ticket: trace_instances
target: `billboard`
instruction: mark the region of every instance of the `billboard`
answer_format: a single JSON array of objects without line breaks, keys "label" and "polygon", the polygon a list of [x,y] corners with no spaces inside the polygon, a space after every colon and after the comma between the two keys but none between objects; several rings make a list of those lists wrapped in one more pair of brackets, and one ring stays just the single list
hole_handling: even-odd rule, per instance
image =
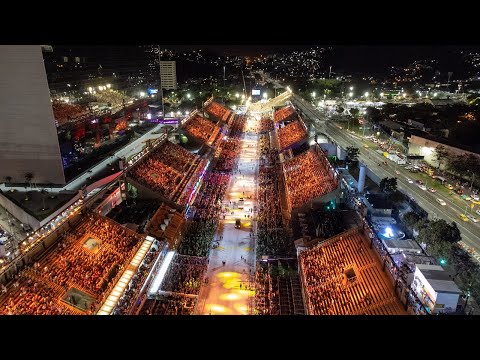
[{"label": "billboard", "polygon": [[252,96],[260,96],[260,90],[258,89],[252,89]]},{"label": "billboard", "polygon": [[148,96],[149,95],[156,94],[158,93],[158,89],[149,88],[150,89],[147,89]]}]

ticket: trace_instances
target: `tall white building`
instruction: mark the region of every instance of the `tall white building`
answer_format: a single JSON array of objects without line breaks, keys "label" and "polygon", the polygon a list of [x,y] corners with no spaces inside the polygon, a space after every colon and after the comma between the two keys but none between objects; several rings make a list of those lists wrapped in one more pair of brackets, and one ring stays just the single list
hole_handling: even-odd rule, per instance
[{"label": "tall white building", "polygon": [[41,45],[0,45],[0,183],[4,181],[22,183],[26,182],[24,174],[33,173],[35,183],[44,183],[65,184],[65,180],[61,155],[44,63]]},{"label": "tall white building", "polygon": [[161,87],[166,90],[177,89],[176,65],[176,61],[160,61],[160,69],[161,83]]}]

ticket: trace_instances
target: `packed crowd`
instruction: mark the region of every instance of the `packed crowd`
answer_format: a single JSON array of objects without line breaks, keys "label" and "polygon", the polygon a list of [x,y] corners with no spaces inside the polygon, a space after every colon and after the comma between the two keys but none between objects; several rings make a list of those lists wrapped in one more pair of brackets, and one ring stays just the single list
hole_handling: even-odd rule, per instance
[{"label": "packed crowd", "polygon": [[292,209],[299,207],[316,198],[324,195],[336,189],[336,182],[329,173],[328,162],[324,155],[319,154],[321,150],[313,147],[311,149],[283,163],[288,196],[290,203]]},{"label": "packed crowd", "polygon": [[298,142],[303,139],[307,136],[307,132],[302,120],[298,120],[278,129],[278,136],[280,149],[284,149]]},{"label": "packed crowd", "polygon": [[[94,295],[99,296],[109,287],[109,283],[135,253],[141,241],[141,237],[130,231],[100,216],[92,214],[89,219],[78,227],[78,232],[67,234],[63,241],[59,243],[59,249],[50,262],[50,258],[46,261],[46,265],[43,269],[45,276],[61,286],[72,286],[85,290]],[[90,238],[100,241],[98,252],[93,253],[85,248],[81,242]]]},{"label": "packed crowd", "polygon": [[162,154],[162,162],[167,165],[173,168],[179,172],[184,172],[188,171],[189,167],[194,163],[198,156],[192,153],[180,146],[172,143],[169,140],[160,145],[156,151],[158,154]]},{"label": "packed crowd", "polygon": [[205,109],[206,112],[223,121],[226,121],[232,112],[232,111],[225,107],[215,102],[211,102]]},{"label": "packed crowd", "polygon": [[196,256],[207,256],[216,230],[222,206],[221,206],[236,159],[240,150],[238,143],[246,122],[246,117],[242,116],[236,116],[232,125],[229,139],[222,139],[220,146],[216,149],[219,153],[218,157],[221,159],[225,151],[225,156],[223,161],[219,161],[215,164],[213,169],[205,178],[197,196],[192,206],[194,217],[188,226],[183,239],[179,246],[178,251],[181,254]]},{"label": "packed crowd", "polygon": [[278,152],[270,145],[270,139],[268,135],[260,135],[259,142],[259,147],[261,159],[260,164],[258,178],[258,225],[259,229],[268,229],[277,228],[282,226],[281,193],[280,188],[280,165],[276,163],[278,156]]},{"label": "packed crowd", "polygon": [[244,131],[245,126],[247,118],[245,115],[236,115],[232,124],[230,132],[230,136],[234,138],[240,138]]},{"label": "packed crowd", "polygon": [[[304,287],[308,301],[309,313],[316,315],[332,315],[363,314],[371,304],[383,302],[380,311],[403,313],[393,297],[393,293],[384,276],[380,265],[368,248],[368,241],[358,231],[351,231],[339,235],[316,247],[304,251],[298,256],[304,281]],[[362,271],[361,281],[357,281],[357,271]]]},{"label": "packed crowd", "polygon": [[194,219],[197,220],[204,221],[217,218],[221,210],[221,206],[230,177],[229,175],[215,172],[212,172],[206,176],[205,176],[203,185],[195,200],[194,205],[195,210]]},{"label": "packed crowd", "polygon": [[89,115],[89,110],[77,104],[69,104],[67,103],[54,101],[52,104],[53,111],[55,120],[56,120],[58,125],[61,125],[65,123],[70,120],[74,120]]},{"label": "packed crowd", "polygon": [[190,153],[181,147],[167,141],[157,149],[149,154],[146,159],[132,168],[129,173],[130,177],[141,184],[147,186],[152,190],[161,194],[167,198],[173,200],[177,194],[177,188],[184,178],[186,170],[190,167],[196,158],[196,156]]},{"label": "packed crowd", "polygon": [[141,311],[140,315],[192,315],[193,313],[197,297],[188,296],[179,294],[170,294],[168,295],[162,295],[158,296],[154,299],[148,299],[145,303]]},{"label": "packed crowd", "polygon": [[162,291],[179,293],[182,294],[189,294],[198,295],[203,277],[207,269],[208,262],[206,257],[187,256],[178,254],[176,254],[172,261],[163,281],[161,289]]},{"label": "packed crowd", "polygon": [[[63,235],[55,250],[39,262],[35,263],[30,271],[39,280],[30,286],[27,278],[22,284],[27,298],[31,293],[31,298],[35,298],[36,302],[23,307],[24,302],[23,297],[18,295],[17,291],[10,292],[6,301],[9,306],[9,312],[34,314],[40,312],[44,314],[57,314],[60,310],[53,299],[59,299],[71,287],[81,290],[97,298],[97,300],[92,306],[98,306],[103,296],[112,287],[121,271],[134,255],[141,243],[142,237],[97,214],[91,213],[77,226],[71,231]],[[97,243],[98,250],[90,250],[83,245],[87,239],[94,239]],[[47,283],[55,290],[48,291],[38,286],[39,281]],[[18,291],[22,292],[22,286]]]},{"label": "packed crowd", "polygon": [[214,133],[218,132],[219,128],[211,121],[198,115],[196,115],[185,124],[184,127],[185,131],[204,142],[207,142]]},{"label": "packed crowd", "polygon": [[263,264],[260,262],[257,266],[255,274],[255,315],[280,315],[280,308],[278,298],[278,292],[273,289],[272,278],[270,274],[271,263]]},{"label": "packed crowd", "polygon": [[267,132],[273,131],[274,129],[274,124],[273,120],[267,117],[264,117],[260,119],[259,124],[257,129],[260,134]]},{"label": "packed crowd", "polygon": [[133,99],[123,94],[118,91],[110,89],[106,89],[108,90],[101,91],[97,91],[95,95],[97,102],[110,104],[114,108],[123,106],[123,105],[125,101],[125,106],[126,105],[132,101]]},{"label": "packed crowd", "polygon": [[13,285],[16,291],[11,291],[7,296],[0,304],[0,315],[71,315],[72,313],[69,309],[60,305],[59,300],[61,292],[50,284],[49,282],[40,280],[30,274],[24,270],[15,281]]},{"label": "packed crowd", "polygon": [[289,105],[279,109],[274,112],[274,121],[276,122],[280,122],[286,119],[295,113],[295,109],[290,105]]},{"label": "packed crowd", "polygon": [[233,168],[241,146],[240,140],[237,138],[231,138],[221,142],[221,151],[219,155],[215,169],[221,172],[231,173]]}]

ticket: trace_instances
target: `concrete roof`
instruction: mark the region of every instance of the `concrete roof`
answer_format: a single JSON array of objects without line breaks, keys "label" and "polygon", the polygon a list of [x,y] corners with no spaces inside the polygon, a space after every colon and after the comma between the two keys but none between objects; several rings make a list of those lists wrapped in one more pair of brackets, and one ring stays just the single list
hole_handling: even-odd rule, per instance
[{"label": "concrete roof", "polygon": [[450,277],[448,273],[440,266],[436,265],[416,264],[416,268],[423,274],[425,278],[436,292],[461,293],[461,291],[456,284]]}]

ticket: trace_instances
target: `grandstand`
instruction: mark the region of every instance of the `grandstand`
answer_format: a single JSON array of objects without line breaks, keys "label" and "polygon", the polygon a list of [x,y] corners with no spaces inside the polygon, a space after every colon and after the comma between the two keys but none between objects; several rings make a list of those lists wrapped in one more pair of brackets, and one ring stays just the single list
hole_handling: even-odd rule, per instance
[{"label": "grandstand", "polygon": [[339,181],[339,176],[332,168],[322,150],[316,145],[312,145],[310,149],[295,157],[288,160],[283,163],[283,171],[285,178],[288,208],[291,211],[308,203],[316,200],[338,189]]},{"label": "grandstand", "polygon": [[217,103],[217,102],[212,101],[207,103],[205,106],[205,110],[208,114],[211,118],[212,117],[218,121],[222,121],[230,125],[232,122],[234,117],[234,113],[229,109]]},{"label": "grandstand", "polygon": [[127,181],[133,185],[147,198],[157,198],[168,203],[170,205],[184,208],[191,199],[193,193],[199,187],[196,183],[200,178],[209,162],[193,154],[181,147],[172,143],[167,140],[159,144],[157,148],[153,150],[145,156],[128,170],[127,177]]},{"label": "grandstand", "polygon": [[279,128],[277,134],[278,134],[279,150],[284,150],[302,141],[302,140],[306,140],[307,136],[307,130],[302,120],[299,119]]},{"label": "grandstand", "polygon": [[52,102],[52,107],[57,127],[62,125],[71,120],[82,119],[90,116],[90,113],[88,109],[79,105],[75,104],[70,104],[57,101]]},{"label": "grandstand", "polygon": [[382,269],[382,265],[374,251],[369,246],[369,240],[358,228],[354,228],[327,240],[309,249],[301,251],[299,255],[299,264],[301,280],[303,285],[304,298],[308,315],[405,315],[406,312],[395,295],[393,286]]},{"label": "grandstand", "polygon": [[290,119],[297,115],[295,110],[293,106],[289,105],[288,105],[276,110],[275,109],[273,116],[274,120],[276,123],[289,120]]},{"label": "grandstand", "polygon": [[186,122],[182,124],[182,128],[189,134],[203,143],[205,143],[210,146],[214,144],[218,138],[220,133],[220,127],[210,120],[199,115],[195,113],[195,115],[189,118]]},{"label": "grandstand", "polygon": [[117,282],[126,272],[134,270],[131,265],[136,261],[140,261],[138,250],[145,246],[145,238],[98,214],[90,213],[83,219],[63,237],[55,248],[51,250],[30,268],[23,271],[19,279],[13,283],[12,288],[0,302],[0,314],[24,314],[39,315],[68,314],[95,314]]},{"label": "grandstand", "polygon": [[146,229],[148,233],[158,239],[162,239],[166,240],[171,248],[177,247],[180,237],[182,227],[185,221],[184,215],[174,208],[169,207],[165,204],[162,204],[150,220]]}]

